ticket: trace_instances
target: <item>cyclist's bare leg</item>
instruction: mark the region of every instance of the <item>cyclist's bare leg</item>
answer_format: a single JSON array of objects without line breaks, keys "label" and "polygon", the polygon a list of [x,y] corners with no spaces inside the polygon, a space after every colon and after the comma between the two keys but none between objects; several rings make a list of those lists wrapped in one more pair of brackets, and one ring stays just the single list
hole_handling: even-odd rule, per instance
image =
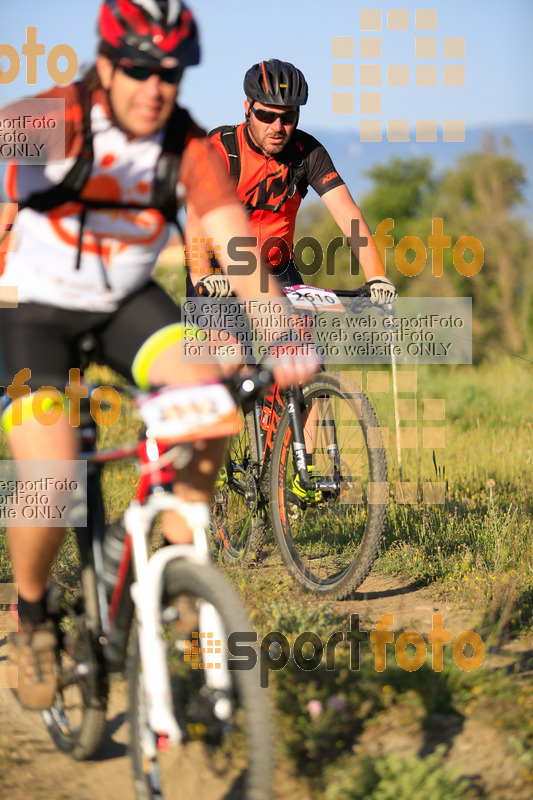
[{"label": "cyclist's bare leg", "polygon": [[[8,527],[8,539],[12,562],[14,579],[18,586],[19,594],[30,603],[40,600],[44,595],[50,569],[65,534],[65,527],[28,527]],[[43,459],[48,454],[53,453],[53,461],[72,460],[77,459],[77,437],[66,416],[52,426],[45,426],[33,418],[27,419],[19,426],[12,428],[8,436],[8,441],[13,458],[18,461]],[[54,506],[54,495],[47,491],[50,506]]]},{"label": "cyclist's bare leg", "polygon": [[[224,455],[225,439],[215,439],[204,442],[196,442],[193,459],[189,465],[178,473],[178,481],[174,486],[174,491],[177,496],[189,502],[212,502],[214,483]],[[149,374],[149,382],[153,385],[173,385],[194,384],[222,377],[220,368],[215,362],[205,363],[181,364],[181,344],[172,344],[152,364]],[[166,538],[173,543],[184,543],[192,541],[192,532],[184,519],[173,513],[162,514],[162,523]],[[208,361],[207,357],[198,361]]]}]

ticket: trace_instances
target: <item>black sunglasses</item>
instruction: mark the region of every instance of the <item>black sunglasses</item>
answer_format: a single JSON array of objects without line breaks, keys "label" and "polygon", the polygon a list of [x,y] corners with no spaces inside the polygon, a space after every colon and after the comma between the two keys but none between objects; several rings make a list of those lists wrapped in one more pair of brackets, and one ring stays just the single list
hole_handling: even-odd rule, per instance
[{"label": "black sunglasses", "polygon": [[298,120],[299,115],[299,111],[288,111],[281,113],[270,111],[263,109],[257,109],[251,105],[250,109],[259,121],[265,124],[272,124],[279,118],[284,125],[291,125]]},{"label": "black sunglasses", "polygon": [[117,65],[126,76],[135,80],[143,82],[149,79],[152,74],[157,74],[163,82],[170,84],[178,84],[181,78],[183,70],[179,67],[168,69],[154,69],[147,66],[124,64],[119,62]]}]

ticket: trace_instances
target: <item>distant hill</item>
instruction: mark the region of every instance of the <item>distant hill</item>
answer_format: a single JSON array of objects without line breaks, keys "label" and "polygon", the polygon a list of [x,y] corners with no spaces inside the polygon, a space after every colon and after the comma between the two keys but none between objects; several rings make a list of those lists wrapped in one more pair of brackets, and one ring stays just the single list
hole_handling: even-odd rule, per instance
[{"label": "distant hill", "polygon": [[[511,142],[511,156],[525,165],[528,181],[524,192],[527,205],[522,207],[523,215],[530,216],[533,211],[533,124],[522,123],[513,125],[497,125],[468,129],[465,134],[465,141],[461,143],[442,142],[442,131],[439,129],[437,143],[416,143],[414,130],[410,134],[411,141],[407,143],[394,143],[384,140],[380,143],[359,143],[359,130],[351,132],[335,132],[316,128],[307,130],[323,144],[329,152],[337,169],[346,182],[356,202],[371,188],[371,181],[363,174],[376,163],[385,163],[393,156],[404,158],[411,156],[428,156],[432,158],[437,170],[443,170],[452,166],[459,156],[479,149],[484,136],[489,133],[494,137],[499,151],[502,152],[502,138],[507,137]],[[316,201],[317,196],[311,191],[307,197]]]}]

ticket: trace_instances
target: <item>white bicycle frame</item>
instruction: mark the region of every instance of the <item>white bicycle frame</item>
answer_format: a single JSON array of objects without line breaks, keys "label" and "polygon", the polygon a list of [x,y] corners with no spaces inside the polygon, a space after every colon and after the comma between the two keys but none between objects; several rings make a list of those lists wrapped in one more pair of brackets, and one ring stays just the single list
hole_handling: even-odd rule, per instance
[{"label": "white bicycle frame", "polygon": [[[190,503],[181,500],[169,492],[151,494],[142,506],[136,499],[132,501],[125,514],[125,526],[131,537],[136,581],[132,586],[131,591],[135,605],[142,664],[142,681],[147,704],[148,727],[156,734],[166,736],[171,744],[182,741],[183,735],[173,713],[171,689],[166,657],[167,644],[163,641],[161,612],[163,589],[163,574],[169,563],[176,559],[208,567],[210,563],[207,532],[210,521],[210,510],[208,504],[200,502]],[[156,516],[163,511],[174,511],[187,521],[193,532],[193,544],[173,544],[158,550],[150,557],[148,553],[148,538]],[[200,629],[212,631],[215,639],[223,640],[224,630],[220,616],[213,606],[204,602],[200,609]],[[206,670],[206,683],[216,689],[229,690],[231,683],[225,658],[218,670]],[[155,737],[143,737],[146,741],[144,754],[150,758],[156,758]]]}]

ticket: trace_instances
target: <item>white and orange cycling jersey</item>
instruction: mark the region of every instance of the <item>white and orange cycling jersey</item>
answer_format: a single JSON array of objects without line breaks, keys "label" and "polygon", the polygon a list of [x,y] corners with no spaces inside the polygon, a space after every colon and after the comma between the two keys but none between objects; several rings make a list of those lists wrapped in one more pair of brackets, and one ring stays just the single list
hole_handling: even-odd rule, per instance
[{"label": "white and orange cycling jersey", "polygon": [[[5,263],[0,262],[0,285],[18,286],[18,302],[37,302],[64,308],[98,311],[114,311],[121,300],[146,283],[158,256],[168,239],[168,224],[162,213],[154,209],[86,209],[80,259],[77,267],[82,203],[70,202],[46,212],[23,207],[18,216],[18,243],[15,252],[3,253]],[[90,116],[93,141],[94,159],[90,175],[80,195],[80,200],[145,205],[149,204],[156,166],[162,150],[164,128],[150,138],[132,138],[115,125],[109,112],[104,91],[93,92]],[[185,141],[176,192],[188,198],[201,216],[216,207],[236,202],[235,191],[219,157],[201,129],[191,122]],[[56,88],[41,97],[65,97],[66,139],[65,163],[43,165],[9,164],[6,174],[6,191],[9,202],[18,203],[61,182],[77,158],[83,143],[82,118],[76,84],[66,87]]]}]

